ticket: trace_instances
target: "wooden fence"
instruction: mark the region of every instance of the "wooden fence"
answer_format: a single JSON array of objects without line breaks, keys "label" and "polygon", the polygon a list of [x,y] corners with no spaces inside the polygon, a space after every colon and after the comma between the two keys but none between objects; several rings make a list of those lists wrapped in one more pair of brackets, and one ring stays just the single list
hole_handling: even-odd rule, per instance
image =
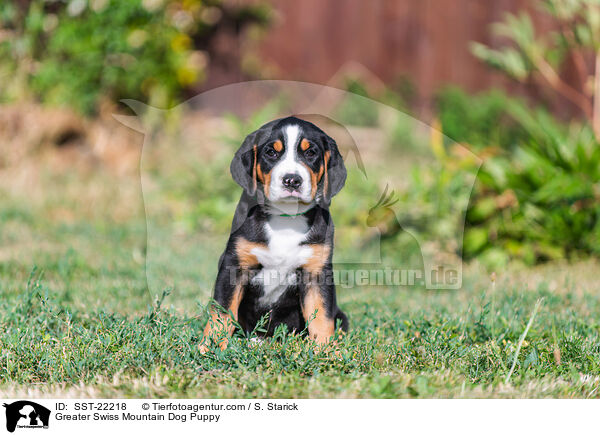
[{"label": "wooden fence", "polygon": [[261,57],[271,69],[270,77],[331,84],[339,70],[353,70],[363,67],[384,82],[391,83],[406,76],[414,85],[421,103],[426,107],[437,89],[452,82],[472,92],[496,86],[539,99],[547,99],[562,106],[564,102],[539,93],[538,89],[532,86],[513,83],[483,64],[470,53],[469,46],[470,41],[479,41],[496,47],[501,43],[490,34],[490,24],[501,20],[506,12],[516,12],[525,9],[533,12],[536,27],[542,29],[552,26],[548,16],[540,11],[539,3],[532,0],[294,0],[274,1],[275,22],[264,38],[260,50]]}]

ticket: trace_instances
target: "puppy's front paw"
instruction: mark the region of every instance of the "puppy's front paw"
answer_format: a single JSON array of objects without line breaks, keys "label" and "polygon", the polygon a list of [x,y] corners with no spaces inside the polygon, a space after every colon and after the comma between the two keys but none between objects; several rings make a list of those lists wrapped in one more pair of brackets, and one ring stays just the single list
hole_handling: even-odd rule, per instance
[{"label": "puppy's front paw", "polygon": [[[204,354],[212,350],[211,349],[204,341],[203,343],[199,344],[198,349],[201,354]],[[218,345],[221,351],[223,351],[227,349],[229,340],[225,338],[226,339],[219,340]]]}]

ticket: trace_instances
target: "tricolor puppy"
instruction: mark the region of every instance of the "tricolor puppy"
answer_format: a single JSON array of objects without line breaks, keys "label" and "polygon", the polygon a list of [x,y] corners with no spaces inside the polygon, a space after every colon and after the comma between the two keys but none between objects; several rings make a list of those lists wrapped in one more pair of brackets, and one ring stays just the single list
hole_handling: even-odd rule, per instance
[{"label": "tricolor puppy", "polygon": [[334,226],[328,210],[331,198],[341,190],[346,180],[346,170],[335,141],[312,123],[293,117],[271,121],[248,136],[234,157],[230,167],[233,178],[244,190],[236,210],[228,243],[219,261],[219,269],[214,292],[214,299],[224,310],[214,309],[205,330],[201,351],[206,352],[211,342],[217,341],[223,350],[235,328],[233,320],[237,321],[246,332],[252,331],[263,315],[268,314],[267,335],[271,335],[278,325],[285,324],[289,331],[301,332],[308,326],[308,335],[318,343],[326,343],[333,334],[337,323],[345,331],[348,326],[347,318],[337,305],[332,266]]}]

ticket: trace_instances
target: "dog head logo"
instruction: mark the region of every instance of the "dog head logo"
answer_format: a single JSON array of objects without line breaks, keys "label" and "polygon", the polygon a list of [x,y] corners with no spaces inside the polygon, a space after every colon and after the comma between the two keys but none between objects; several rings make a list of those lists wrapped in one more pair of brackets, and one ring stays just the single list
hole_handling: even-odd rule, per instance
[{"label": "dog head logo", "polygon": [[51,411],[45,407],[30,401],[17,401],[10,404],[4,404],[6,415],[6,427],[9,432],[14,432],[16,428],[48,428]]}]

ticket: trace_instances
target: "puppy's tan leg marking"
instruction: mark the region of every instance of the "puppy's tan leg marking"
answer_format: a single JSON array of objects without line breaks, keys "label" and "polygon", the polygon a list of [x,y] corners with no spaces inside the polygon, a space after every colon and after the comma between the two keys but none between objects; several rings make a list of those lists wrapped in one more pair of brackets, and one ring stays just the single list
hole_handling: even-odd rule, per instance
[{"label": "puppy's tan leg marking", "polygon": [[318,344],[326,344],[333,335],[335,326],[334,319],[328,318],[319,287],[314,285],[309,285],[301,306],[303,316],[308,325],[309,336]]},{"label": "puppy's tan leg marking", "polygon": [[223,350],[227,348],[229,338],[233,333],[235,329],[234,321],[238,321],[238,314],[239,308],[243,295],[243,286],[240,282],[235,289],[229,307],[225,307],[232,313],[233,317],[229,313],[224,313],[215,308],[212,309],[211,316],[204,330],[202,343],[199,349],[201,353],[206,353],[209,349],[207,345],[211,340],[218,340],[219,347]]},{"label": "puppy's tan leg marking", "polygon": [[[317,343],[321,345],[328,343],[334,334],[335,326],[335,320],[329,317],[325,308],[319,285],[310,283],[308,286],[306,294],[301,305],[303,317],[308,324],[309,335]],[[310,246],[313,250],[313,254],[302,267],[315,279],[320,276],[325,265],[329,262],[331,249],[327,244],[311,244]],[[329,343],[334,345],[336,343]]]},{"label": "puppy's tan leg marking", "polygon": [[239,267],[242,272],[242,276],[239,283],[235,287],[229,306],[225,308],[233,314],[233,319],[230,314],[213,309],[211,313],[211,317],[204,331],[204,336],[203,343],[200,348],[200,352],[204,353],[209,350],[207,344],[212,340],[216,340],[220,338],[219,345],[222,350],[226,348],[228,344],[228,339],[233,333],[235,329],[234,321],[238,321],[238,313],[240,304],[243,297],[243,288],[246,282],[247,276],[243,274],[247,269],[259,265],[258,261],[256,257],[251,251],[255,248],[266,248],[266,245],[249,241],[241,237],[236,240],[235,248],[238,260]]}]

